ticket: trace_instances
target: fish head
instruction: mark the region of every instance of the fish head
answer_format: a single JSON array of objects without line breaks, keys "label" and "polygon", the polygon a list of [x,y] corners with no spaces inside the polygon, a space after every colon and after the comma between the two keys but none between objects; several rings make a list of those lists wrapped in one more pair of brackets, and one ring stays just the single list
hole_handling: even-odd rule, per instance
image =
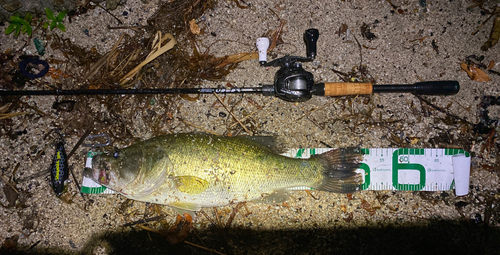
[{"label": "fish head", "polygon": [[96,182],[115,191],[122,193],[122,194],[136,197],[148,195],[156,187],[164,182],[171,165],[165,152],[159,145],[155,143],[149,144],[140,143],[122,149],[96,155],[92,158],[92,170],[86,174]]},{"label": "fish head", "polygon": [[122,158],[117,156],[116,152],[114,153],[105,153],[94,156],[92,160],[92,167],[84,170],[84,175],[90,178],[96,182],[102,185],[117,191],[121,190],[121,188],[126,186],[126,185],[134,180],[135,176],[136,175],[124,174],[122,167],[123,165]]}]

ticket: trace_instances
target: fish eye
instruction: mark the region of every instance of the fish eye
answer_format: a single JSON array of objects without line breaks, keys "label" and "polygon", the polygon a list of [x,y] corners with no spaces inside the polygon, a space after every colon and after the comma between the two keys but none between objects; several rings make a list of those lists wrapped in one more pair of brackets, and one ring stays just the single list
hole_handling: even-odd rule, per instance
[{"label": "fish eye", "polygon": [[120,151],[117,149],[115,149],[115,150],[112,155],[114,156],[112,157],[116,159],[120,157]]}]

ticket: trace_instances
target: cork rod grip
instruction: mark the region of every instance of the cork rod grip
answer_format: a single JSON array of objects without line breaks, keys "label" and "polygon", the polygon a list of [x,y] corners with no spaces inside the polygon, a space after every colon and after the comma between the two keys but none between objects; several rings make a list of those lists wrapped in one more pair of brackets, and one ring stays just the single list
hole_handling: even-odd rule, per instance
[{"label": "cork rod grip", "polygon": [[338,82],[334,82],[330,83],[324,83],[325,88],[324,91],[324,96],[337,96],[354,95],[358,95],[371,94],[373,91],[373,85],[370,83],[358,83]]}]

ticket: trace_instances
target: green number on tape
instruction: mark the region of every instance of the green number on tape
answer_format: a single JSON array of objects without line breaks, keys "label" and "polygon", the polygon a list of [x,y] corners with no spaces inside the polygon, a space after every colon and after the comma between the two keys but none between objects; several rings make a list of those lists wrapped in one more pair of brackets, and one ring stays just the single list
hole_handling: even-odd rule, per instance
[{"label": "green number on tape", "polygon": [[[399,163],[399,155],[424,155],[424,149],[414,149],[402,148],[395,151],[394,152],[392,157],[393,161],[392,180],[394,188],[398,190],[411,190],[415,191],[420,190],[425,186],[426,175],[424,166],[420,164],[413,163],[409,163],[409,157],[404,159],[407,163]],[[399,170],[415,170],[419,171],[420,175],[420,180],[419,184],[401,184],[398,182],[399,176]]]}]

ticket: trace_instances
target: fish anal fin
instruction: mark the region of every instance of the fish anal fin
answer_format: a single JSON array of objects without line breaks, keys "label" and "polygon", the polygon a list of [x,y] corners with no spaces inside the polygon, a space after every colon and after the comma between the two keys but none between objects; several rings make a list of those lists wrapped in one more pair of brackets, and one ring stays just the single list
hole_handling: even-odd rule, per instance
[{"label": "fish anal fin", "polygon": [[194,220],[196,216],[195,212],[200,210],[202,208],[198,204],[181,202],[176,202],[170,205],[178,214],[183,215],[186,213],[190,215]]},{"label": "fish anal fin", "polygon": [[290,194],[290,190],[284,189],[279,189],[281,190],[277,190],[274,192],[269,194],[265,194],[260,198],[253,200],[255,202],[265,203],[269,204],[276,203],[280,203],[284,202],[289,198]]}]

